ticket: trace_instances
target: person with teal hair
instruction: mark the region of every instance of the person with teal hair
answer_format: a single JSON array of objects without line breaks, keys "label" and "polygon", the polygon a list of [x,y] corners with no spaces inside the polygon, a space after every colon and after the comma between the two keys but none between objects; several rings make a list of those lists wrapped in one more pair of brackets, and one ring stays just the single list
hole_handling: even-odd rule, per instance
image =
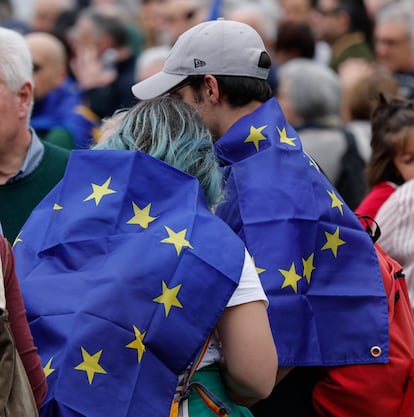
[{"label": "person with teal hair", "polygon": [[192,107],[188,105],[183,105],[179,100],[168,97],[161,97],[149,103],[140,103],[129,110],[117,111],[111,119],[118,119],[117,125],[106,139],[95,145],[94,149],[114,149],[119,150],[142,151],[173,166],[178,169],[198,178],[205,193],[209,207],[218,204],[222,196],[222,177],[217,160],[214,154],[211,134],[209,130]]},{"label": "person with teal hair", "polygon": [[141,103],[114,116],[117,122],[108,136],[91,150],[73,150],[64,179],[38,207],[25,225],[14,248],[31,329],[46,371],[49,390],[40,412],[41,417],[51,416],[62,417],[115,415],[119,417],[170,415],[252,417],[247,406],[270,395],[277,377],[277,353],[267,314],[268,302],[253,262],[243,243],[229,227],[210,211],[222,198],[220,171],[214,154],[211,134],[195,111],[188,105],[172,97],[163,97]]}]

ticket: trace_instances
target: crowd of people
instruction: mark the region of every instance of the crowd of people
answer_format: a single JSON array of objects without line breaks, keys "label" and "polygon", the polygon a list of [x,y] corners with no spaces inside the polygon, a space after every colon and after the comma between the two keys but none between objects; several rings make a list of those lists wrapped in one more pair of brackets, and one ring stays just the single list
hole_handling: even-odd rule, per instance
[{"label": "crowd of people", "polygon": [[[354,404],[331,408],[334,398],[327,386],[331,370],[358,366],[392,366],[388,292],[378,244],[402,266],[414,312],[414,246],[411,217],[414,210],[414,8],[409,0],[106,0],[0,0],[0,189],[1,252],[7,309],[18,352],[26,368],[40,417],[157,416],[352,417],[357,409],[368,417],[414,417],[414,327],[405,337],[410,365],[400,367],[395,379],[385,372],[374,381],[384,390],[399,396],[377,408],[354,393],[348,393]],[[379,240],[375,245],[368,230],[378,229]],[[411,310],[406,323],[414,323]]]}]

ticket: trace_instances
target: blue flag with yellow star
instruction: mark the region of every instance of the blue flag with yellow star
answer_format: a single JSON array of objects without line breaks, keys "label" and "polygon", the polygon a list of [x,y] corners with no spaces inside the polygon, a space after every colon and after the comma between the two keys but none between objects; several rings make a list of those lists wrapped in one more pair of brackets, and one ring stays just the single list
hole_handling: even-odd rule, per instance
[{"label": "blue flag with yellow star", "polygon": [[286,366],[319,366],[388,362],[388,337],[387,300],[376,255],[371,239],[333,186],[320,171],[312,159],[303,152],[300,140],[295,131],[287,124],[276,100],[272,98],[254,112],[241,119],[215,144],[216,152],[224,168],[227,200],[217,208],[217,212],[243,240],[253,258],[264,288],[269,299],[269,312],[272,329],[278,351],[279,364]]},{"label": "blue flag with yellow star", "polygon": [[209,211],[198,180],[140,151],[72,151],[64,178],[46,197],[33,212],[14,243],[17,269],[31,330],[46,373],[49,390],[41,411],[41,416],[135,417],[168,416],[179,376],[193,360],[212,330],[238,283],[245,255],[243,243],[227,225]]}]

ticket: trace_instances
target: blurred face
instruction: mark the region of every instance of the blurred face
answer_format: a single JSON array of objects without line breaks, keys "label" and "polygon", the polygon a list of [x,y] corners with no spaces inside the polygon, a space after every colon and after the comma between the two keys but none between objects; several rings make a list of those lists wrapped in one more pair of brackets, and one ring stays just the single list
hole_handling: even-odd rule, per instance
[{"label": "blurred face", "polygon": [[93,22],[87,17],[83,16],[78,19],[70,35],[71,46],[75,54],[80,50],[91,49],[96,51],[97,55],[101,56],[105,50],[102,39],[102,35],[98,32]]},{"label": "blurred face", "polygon": [[62,63],[57,61],[56,57],[51,48],[46,48],[41,41],[41,39],[33,39],[29,36],[27,39],[32,57],[33,63],[33,78],[35,86],[34,95],[35,100],[39,100],[46,96],[51,91],[60,86],[64,78],[66,70]]},{"label": "blurred face", "polygon": [[412,62],[412,52],[409,35],[400,22],[388,21],[390,22],[382,22],[377,24],[374,32],[375,50],[377,61],[393,72],[404,71],[408,71],[412,70],[411,64]]},{"label": "blurred face", "polygon": [[35,6],[34,15],[30,25],[33,30],[38,31],[50,32],[54,29],[55,22],[62,9],[59,5],[55,0],[35,0]]},{"label": "blurred face", "polygon": [[400,173],[406,182],[407,181],[414,178],[414,127],[411,127],[408,131],[408,137],[405,144],[406,146],[392,159],[397,169]]},{"label": "blurred face", "polygon": [[192,1],[184,0],[176,0],[174,1],[170,1],[163,7],[159,11],[159,26],[161,42],[172,45],[180,35],[191,27],[201,22],[203,18],[202,13],[193,3]]},{"label": "blurred face", "polygon": [[323,40],[330,44],[334,42],[343,34],[342,21],[342,15],[340,10],[338,9],[336,0],[318,0],[317,7],[312,16],[311,22],[313,30],[317,39]]},{"label": "blurred face", "polygon": [[282,0],[279,2],[282,8],[282,13],[283,13],[282,17],[284,21],[301,22],[308,22],[309,16],[311,9],[311,4],[310,0]]}]

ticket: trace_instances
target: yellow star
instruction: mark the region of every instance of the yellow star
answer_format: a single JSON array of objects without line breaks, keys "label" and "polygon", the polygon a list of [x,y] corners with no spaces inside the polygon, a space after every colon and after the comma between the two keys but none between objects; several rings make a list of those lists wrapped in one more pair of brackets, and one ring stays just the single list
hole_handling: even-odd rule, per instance
[{"label": "yellow star", "polygon": [[83,361],[73,369],[84,371],[87,373],[88,379],[90,385],[92,384],[95,373],[108,374],[98,363],[102,354],[103,350],[98,351],[94,355],[90,355],[82,346],[81,348]]},{"label": "yellow star", "polygon": [[135,335],[135,340],[134,340],[125,347],[129,348],[138,350],[137,351],[138,357],[138,362],[141,362],[142,358],[143,355],[146,349],[145,345],[143,344],[143,340],[146,334],[146,332],[142,333],[140,331],[136,326],[133,326],[134,331]]},{"label": "yellow star", "polygon": [[162,294],[158,297],[152,300],[164,305],[166,317],[167,318],[172,306],[177,306],[175,307],[184,308],[180,302],[177,297],[178,292],[181,288],[182,284],[172,288],[171,289],[167,287],[166,283],[162,280]]},{"label": "yellow star", "polygon": [[169,236],[169,237],[162,240],[160,241],[163,243],[169,243],[174,245],[176,249],[177,253],[177,255],[180,255],[182,248],[185,247],[193,248],[190,242],[185,239],[185,235],[187,231],[187,229],[183,229],[182,231],[176,233],[171,229],[167,226],[165,226],[166,229]]},{"label": "yellow star", "polygon": [[109,194],[116,193],[116,191],[109,188],[109,185],[111,181],[111,177],[110,177],[101,185],[99,185],[92,183],[93,192],[87,197],[83,200],[84,202],[95,199],[95,201],[97,207],[103,197],[104,196]]},{"label": "yellow star", "polygon": [[325,234],[327,241],[325,245],[321,248],[321,250],[325,250],[330,249],[336,258],[337,256],[338,247],[346,243],[346,242],[340,239],[339,236],[339,227],[337,227],[335,232],[332,234],[328,232],[325,232]]},{"label": "yellow star", "polygon": [[55,203],[53,207],[53,210],[57,210],[56,211],[64,209],[63,208],[63,207],[56,203]]},{"label": "yellow star", "polygon": [[293,261],[289,270],[287,270],[279,269],[279,272],[283,275],[285,279],[283,283],[281,288],[286,288],[284,287],[290,286],[292,287],[295,293],[297,293],[297,283],[302,277],[296,273],[296,269]]},{"label": "yellow star", "polygon": [[133,207],[134,215],[127,223],[128,224],[136,224],[140,225],[140,226],[145,229],[150,225],[148,224],[157,219],[157,217],[151,217],[150,214],[151,204],[148,204],[145,208],[141,209],[133,202],[132,203]]},{"label": "yellow star", "polygon": [[307,259],[302,258],[302,262],[304,271],[303,274],[304,276],[307,280],[308,284],[310,284],[312,272],[317,268],[313,265],[314,255],[315,254],[311,254]]},{"label": "yellow star", "polygon": [[249,136],[245,139],[244,143],[248,143],[250,142],[254,144],[257,151],[259,150],[259,142],[267,139],[261,132],[268,126],[266,125],[256,128],[253,126],[250,127],[250,132]]},{"label": "yellow star", "polygon": [[47,377],[52,374],[52,373],[56,370],[52,368],[51,365],[53,358],[52,356],[43,368],[45,376]]},{"label": "yellow star", "polygon": [[292,146],[296,146],[297,145],[293,142],[297,139],[295,138],[289,138],[287,135],[286,128],[284,127],[281,131],[277,126],[277,130],[280,136],[280,141],[281,143],[285,143]]},{"label": "yellow star", "polygon": [[342,209],[343,204],[341,200],[339,198],[335,193],[333,190],[332,192],[327,190],[327,192],[331,198],[332,199],[332,203],[331,207],[333,208],[337,207],[342,215],[343,215],[343,207]]},{"label": "yellow star", "polygon": [[251,258],[255,267],[256,271],[258,275],[266,271],[266,269],[263,269],[256,266],[255,261],[253,256],[252,258]]},{"label": "yellow star", "polygon": [[20,242],[24,242],[23,241],[20,237],[20,236],[22,232],[19,232],[19,233],[16,237],[14,241],[12,246],[15,247],[16,244]]}]

